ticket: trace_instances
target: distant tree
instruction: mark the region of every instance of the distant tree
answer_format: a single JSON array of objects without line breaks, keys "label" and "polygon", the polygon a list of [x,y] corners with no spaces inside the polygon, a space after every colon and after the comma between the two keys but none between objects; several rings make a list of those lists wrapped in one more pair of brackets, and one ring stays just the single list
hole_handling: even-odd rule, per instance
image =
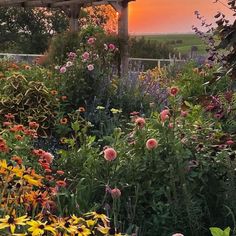
[{"label": "distant tree", "polygon": [[43,53],[47,48],[52,35],[65,31],[68,27],[68,22],[67,18],[63,12],[59,10],[50,10],[43,8],[32,9],[16,8],[0,8],[0,44],[1,42],[0,51],[8,51],[26,53]]}]

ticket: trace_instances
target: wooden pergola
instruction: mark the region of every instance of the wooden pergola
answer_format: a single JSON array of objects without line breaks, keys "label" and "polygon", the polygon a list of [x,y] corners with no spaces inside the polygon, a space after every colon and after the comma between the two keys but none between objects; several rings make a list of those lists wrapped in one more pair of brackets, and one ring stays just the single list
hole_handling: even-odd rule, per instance
[{"label": "wooden pergola", "polygon": [[118,21],[118,36],[121,43],[120,47],[121,59],[121,75],[126,76],[128,72],[128,56],[129,58],[128,49],[128,5],[130,1],[136,1],[134,0],[0,0],[0,7],[31,7],[29,8],[36,7],[57,8],[62,9],[66,14],[70,20],[70,31],[79,31],[78,20],[81,9],[82,8],[90,6],[106,5],[110,4],[119,14]]}]

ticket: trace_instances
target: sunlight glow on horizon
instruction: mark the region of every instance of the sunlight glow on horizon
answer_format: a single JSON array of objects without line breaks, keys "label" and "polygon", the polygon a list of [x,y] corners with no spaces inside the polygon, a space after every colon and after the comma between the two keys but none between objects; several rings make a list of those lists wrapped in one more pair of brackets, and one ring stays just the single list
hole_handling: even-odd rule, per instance
[{"label": "sunlight glow on horizon", "polygon": [[210,23],[214,22],[214,15],[219,11],[223,12],[230,17],[233,13],[220,3],[213,3],[213,0],[180,0],[176,1],[168,0],[138,0],[130,2],[129,13],[129,30],[130,34],[138,34],[175,33],[192,33],[192,25],[199,25],[200,21],[196,17],[194,14],[194,11],[198,10],[207,20]]}]

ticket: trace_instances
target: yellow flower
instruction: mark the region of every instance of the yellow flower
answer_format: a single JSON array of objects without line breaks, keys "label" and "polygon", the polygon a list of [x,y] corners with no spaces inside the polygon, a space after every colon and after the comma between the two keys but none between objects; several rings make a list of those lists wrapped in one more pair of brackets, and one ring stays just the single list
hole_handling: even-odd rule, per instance
[{"label": "yellow flower", "polygon": [[27,224],[31,226],[28,230],[30,232],[32,232],[32,236],[40,236],[42,235],[47,231],[51,232],[53,235],[56,235],[56,231],[52,226],[48,225],[45,223],[39,222],[41,221],[30,220],[32,221],[27,222]]},{"label": "yellow flower", "polygon": [[106,227],[108,222],[109,223],[108,217],[104,214],[101,213],[100,210],[95,211],[97,212],[90,212],[85,214],[85,216],[93,217],[91,218],[94,220],[98,220],[100,219]]},{"label": "yellow flower", "polygon": [[75,232],[77,228],[69,221],[67,221],[62,218],[60,218],[57,223],[57,226],[62,229],[71,234]]},{"label": "yellow flower", "polygon": [[97,226],[99,227],[96,227],[98,231],[105,235],[107,235],[109,233],[109,229],[111,228],[107,227],[104,227],[100,225]]},{"label": "yellow flower", "polygon": [[5,218],[0,219],[0,229],[2,229],[10,227],[10,230],[12,234],[15,232],[16,225],[26,225],[26,221],[30,219],[25,215],[17,218],[13,215],[6,215]]},{"label": "yellow flower", "polygon": [[91,235],[91,231],[87,228],[85,228],[87,227],[83,225],[79,227],[78,227],[76,232],[75,235],[78,236],[87,236]]},{"label": "yellow flower", "polygon": [[41,186],[42,185],[40,179],[34,179],[31,175],[25,174],[24,176],[23,174],[23,179],[24,179],[30,184],[36,186]]}]

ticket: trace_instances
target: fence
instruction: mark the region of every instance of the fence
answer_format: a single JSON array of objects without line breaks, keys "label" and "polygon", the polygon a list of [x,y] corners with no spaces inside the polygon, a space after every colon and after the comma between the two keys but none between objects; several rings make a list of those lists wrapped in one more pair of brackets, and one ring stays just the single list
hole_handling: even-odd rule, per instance
[{"label": "fence", "polygon": [[129,58],[129,62],[130,70],[133,71],[144,71],[150,68],[158,67],[159,68],[170,65],[181,64],[182,64],[187,61],[186,60],[180,59],[171,58],[169,59],[158,59],[140,58]]},{"label": "fence", "polygon": [[16,61],[17,62],[23,62],[21,61],[26,62],[31,64],[38,58],[43,56],[39,54],[18,54],[4,53],[0,53],[0,58],[3,59],[12,59]]},{"label": "fence", "polygon": [[[158,59],[140,58],[129,58],[129,65],[130,71],[138,72],[147,70],[147,69],[155,67],[161,68],[161,67],[169,65],[174,65],[179,63],[183,63],[186,61],[185,60],[173,58],[167,59]],[[37,58],[39,58],[43,56],[39,54],[18,54],[4,53],[0,53],[0,58],[5,59],[12,59],[18,62],[22,62],[23,61],[31,64],[35,62]]]}]

